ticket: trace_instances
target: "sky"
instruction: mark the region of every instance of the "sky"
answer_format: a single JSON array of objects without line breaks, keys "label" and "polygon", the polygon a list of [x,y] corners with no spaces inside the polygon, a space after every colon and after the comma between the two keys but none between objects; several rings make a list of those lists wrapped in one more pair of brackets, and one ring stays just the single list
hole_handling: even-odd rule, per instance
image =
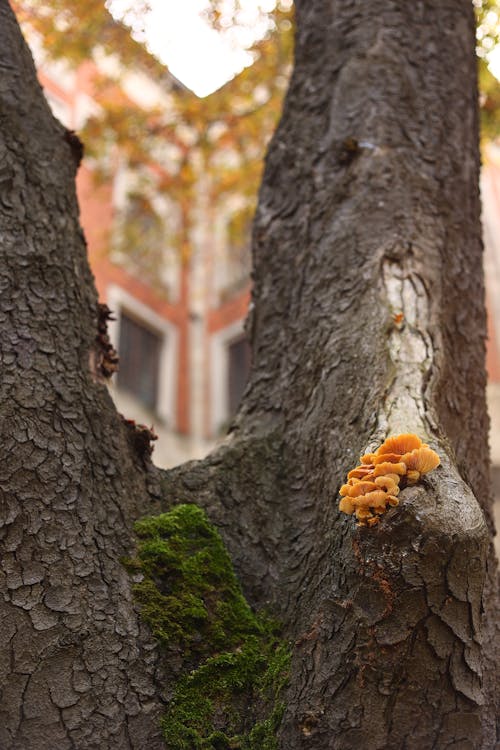
[{"label": "sky", "polygon": [[[211,28],[201,15],[208,6],[207,0],[149,0],[150,11],[143,19],[146,42],[151,52],[168,66],[172,74],[199,96],[205,96],[214,91],[252,62],[252,56],[244,49],[265,32],[265,23],[259,15],[259,7],[265,11],[274,8],[274,0],[242,0],[241,25],[239,29],[229,28],[223,35]],[[131,5],[130,0],[109,0],[108,7],[113,14],[120,17],[125,9]]]},{"label": "sky", "polygon": [[500,81],[500,49],[497,47],[490,53],[488,66],[495,77]]}]

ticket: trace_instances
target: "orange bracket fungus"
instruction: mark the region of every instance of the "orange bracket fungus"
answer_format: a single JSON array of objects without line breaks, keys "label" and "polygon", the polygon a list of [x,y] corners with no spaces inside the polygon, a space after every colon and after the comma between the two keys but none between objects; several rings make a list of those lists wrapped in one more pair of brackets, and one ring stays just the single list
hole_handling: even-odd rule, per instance
[{"label": "orange bracket fungus", "polygon": [[381,516],[388,508],[399,504],[398,495],[401,489],[418,481],[421,475],[428,473],[440,464],[439,456],[415,434],[410,433],[388,437],[375,452],[366,454],[360,458],[360,465],[348,473],[347,482],[341,486],[339,508],[342,512],[355,515],[360,526],[375,526],[379,521]]}]

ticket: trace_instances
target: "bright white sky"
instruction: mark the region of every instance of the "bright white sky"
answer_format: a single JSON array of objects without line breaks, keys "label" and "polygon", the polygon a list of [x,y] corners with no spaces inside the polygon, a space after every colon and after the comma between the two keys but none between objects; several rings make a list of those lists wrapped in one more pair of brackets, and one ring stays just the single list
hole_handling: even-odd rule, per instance
[{"label": "bright white sky", "polygon": [[500,82],[500,49],[497,47],[490,53],[489,58],[488,66],[493,74]]},{"label": "bright white sky", "polygon": [[[218,88],[252,62],[251,55],[244,49],[265,32],[265,24],[259,16],[260,10],[271,10],[274,6],[274,0],[244,0],[241,16],[242,27],[237,30],[229,29],[223,36],[211,28],[201,15],[208,5],[207,0],[149,0],[150,12],[143,20],[147,46],[153,54],[166,64],[174,76],[200,96],[205,96]],[[108,7],[114,15],[119,16],[134,3],[129,0],[109,0]]]}]

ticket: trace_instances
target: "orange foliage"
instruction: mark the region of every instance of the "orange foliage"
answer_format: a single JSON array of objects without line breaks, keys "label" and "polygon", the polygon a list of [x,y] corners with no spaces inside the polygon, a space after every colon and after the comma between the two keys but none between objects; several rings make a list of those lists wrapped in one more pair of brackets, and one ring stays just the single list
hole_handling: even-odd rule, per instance
[{"label": "orange foliage", "polygon": [[[203,178],[204,192],[214,210],[224,203],[229,193],[237,193],[244,198],[249,212],[253,211],[261,176],[264,151],[277,122],[291,64],[293,34],[289,4],[281,0],[270,16],[267,33],[251,50],[256,62],[210,96],[201,99],[168,75],[164,66],[130,35],[130,30],[112,17],[101,0],[52,0],[15,0],[19,20],[38,33],[48,58],[63,59],[70,65],[76,66],[93,58],[97,49],[118,59],[121,72],[140,71],[163,83],[171,104],[166,112],[157,107],[146,109],[134,103],[120,86],[120,77],[96,73],[93,82],[99,113],[88,120],[81,135],[86,147],[86,153],[98,160],[97,179],[107,179],[115,164],[109,158],[110,143],[119,152],[121,165],[135,170],[140,165],[155,165],[153,189],[165,192],[170,200],[179,204],[185,224],[181,232],[182,237],[188,236],[196,187]],[[166,142],[176,149],[177,158],[164,163],[157,156]],[[222,17],[217,0],[213,0],[211,19],[215,26],[220,25]],[[154,204],[148,201],[149,210],[154,211]],[[140,20],[140,8],[135,17]]]}]

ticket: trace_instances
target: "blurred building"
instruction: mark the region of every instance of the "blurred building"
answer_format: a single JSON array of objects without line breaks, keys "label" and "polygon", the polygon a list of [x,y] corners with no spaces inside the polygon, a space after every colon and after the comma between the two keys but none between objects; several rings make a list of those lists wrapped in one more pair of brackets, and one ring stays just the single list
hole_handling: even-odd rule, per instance
[{"label": "blurred building", "polygon": [[[95,179],[96,164],[85,158],[76,177],[82,224],[87,239],[90,261],[101,301],[107,303],[116,318],[110,325],[110,336],[120,355],[120,367],[111,389],[119,411],[137,422],[153,426],[159,437],[155,447],[155,460],[158,465],[171,466],[188,459],[203,456],[225,430],[236,409],[244,388],[250,363],[250,352],[243,329],[249,298],[250,247],[248,231],[235,244],[231,224],[241,211],[241,200],[235,195],[216,216],[207,203],[203,183],[196,191],[191,209],[195,218],[189,229],[189,253],[183,257],[170,239],[178,219],[177,207],[162,195],[151,197],[161,203],[162,225],[152,227],[150,215],[141,216],[141,195],[137,174],[122,166],[119,153],[111,151],[109,158],[113,160],[113,178],[103,182]],[[35,44],[34,51],[41,83],[53,112],[65,126],[78,132],[86,121],[98,108],[95,93],[95,64],[90,62],[73,71],[62,64],[45,60]],[[169,108],[168,79],[159,86],[140,73],[122,76],[127,97],[139,105],[144,101]],[[114,246],[114,235],[119,229],[120,219],[134,214],[137,245],[141,250],[136,262]]]},{"label": "blurred building", "polygon": [[[500,531],[500,147],[491,144],[487,150],[485,164],[482,171],[481,184],[483,232],[485,250],[484,263],[488,320],[487,362],[488,382],[488,404],[491,422],[490,429],[490,443],[493,491],[495,496],[496,526]],[[500,536],[497,536],[497,550],[500,555]]]}]

